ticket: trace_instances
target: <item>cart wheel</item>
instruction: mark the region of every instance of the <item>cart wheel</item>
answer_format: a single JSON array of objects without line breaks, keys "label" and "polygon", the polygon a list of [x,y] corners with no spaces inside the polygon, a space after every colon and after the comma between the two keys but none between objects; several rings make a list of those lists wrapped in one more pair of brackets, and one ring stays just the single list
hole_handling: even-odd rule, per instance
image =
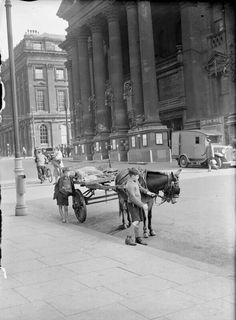
[{"label": "cart wheel", "polygon": [[46,175],[50,183],[53,181],[53,178],[50,168],[47,168],[46,173]]},{"label": "cart wheel", "polygon": [[182,155],[179,160],[179,163],[180,167],[185,168],[188,166],[188,161],[186,156]]},{"label": "cart wheel", "polygon": [[79,189],[75,190],[75,196],[73,196],[73,207],[76,217],[77,218],[79,222],[83,223],[86,219],[87,215],[87,211],[85,199],[82,193],[78,190]]}]

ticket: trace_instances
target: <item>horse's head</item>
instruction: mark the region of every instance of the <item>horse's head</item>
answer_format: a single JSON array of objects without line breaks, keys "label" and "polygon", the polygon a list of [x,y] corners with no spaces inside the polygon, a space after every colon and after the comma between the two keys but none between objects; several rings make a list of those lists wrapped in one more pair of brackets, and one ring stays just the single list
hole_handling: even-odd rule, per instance
[{"label": "horse's head", "polygon": [[177,170],[179,171],[169,173],[161,172],[145,171],[144,174],[144,179],[143,179],[146,183],[147,188],[152,192],[156,193],[158,195],[159,191],[162,191],[164,195],[162,196],[163,202],[168,201],[166,202],[171,202],[172,204],[176,203],[180,193],[179,180],[179,176],[182,169]]},{"label": "horse's head", "polygon": [[168,176],[168,180],[166,185],[163,190],[165,201],[170,202],[173,204],[174,204],[177,202],[177,198],[179,198],[180,193],[179,180],[179,176],[182,170],[183,169],[178,169],[175,173],[171,172]]}]

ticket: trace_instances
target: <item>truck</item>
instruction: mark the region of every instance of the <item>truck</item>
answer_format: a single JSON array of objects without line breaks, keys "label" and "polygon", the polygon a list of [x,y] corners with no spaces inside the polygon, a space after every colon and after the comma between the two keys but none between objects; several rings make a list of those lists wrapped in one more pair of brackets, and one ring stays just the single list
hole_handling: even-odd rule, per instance
[{"label": "truck", "polygon": [[191,165],[199,165],[204,167],[207,166],[208,160],[205,153],[208,144],[208,140],[210,140],[212,144],[214,152],[214,158],[217,168],[233,166],[235,164],[233,160],[233,149],[231,145],[226,145],[222,144],[223,138],[221,133],[201,130],[195,130],[186,130],[176,131],[172,132],[171,141],[171,147],[172,159],[176,159],[180,167],[185,168]]}]

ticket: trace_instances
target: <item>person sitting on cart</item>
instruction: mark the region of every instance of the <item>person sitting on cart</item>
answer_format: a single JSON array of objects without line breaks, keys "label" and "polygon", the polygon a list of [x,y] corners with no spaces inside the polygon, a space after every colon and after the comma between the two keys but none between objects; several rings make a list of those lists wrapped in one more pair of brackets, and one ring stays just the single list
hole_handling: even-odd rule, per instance
[{"label": "person sitting on cart", "polygon": [[69,199],[68,201],[69,196],[74,194],[75,189],[74,186],[73,179],[70,175],[70,168],[65,166],[62,170],[63,174],[62,175],[59,179],[55,186],[53,199],[56,199],[60,215],[63,223],[67,223],[68,221],[68,211]]},{"label": "person sitting on cart", "polygon": [[[144,213],[147,217],[148,211],[148,204],[141,202],[141,195],[140,191],[151,196],[154,194],[140,185],[138,180],[139,178],[139,171],[135,168],[131,168],[129,171],[129,177],[125,187],[128,195],[128,204],[127,202],[129,212],[131,216],[132,223],[129,229],[129,234],[125,240],[125,244],[133,246],[137,244],[147,245],[140,236],[139,226],[140,222],[144,220]],[[133,240],[133,236],[135,236],[135,241]]]},{"label": "person sitting on cart", "polygon": [[47,157],[43,154],[41,150],[37,150],[36,154],[36,158],[35,160],[37,168],[38,173],[38,177],[41,181],[41,184],[44,179],[46,167],[46,165],[48,162],[48,161]]}]

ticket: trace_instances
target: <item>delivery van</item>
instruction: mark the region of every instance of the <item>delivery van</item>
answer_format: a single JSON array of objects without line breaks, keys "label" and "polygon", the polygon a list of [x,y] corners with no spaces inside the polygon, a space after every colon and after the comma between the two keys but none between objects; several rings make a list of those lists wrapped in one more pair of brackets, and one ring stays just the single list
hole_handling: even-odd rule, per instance
[{"label": "delivery van", "polygon": [[176,131],[172,132],[171,147],[172,159],[176,159],[180,167],[185,168],[189,165],[196,165],[207,166],[207,158],[205,153],[207,144],[208,144],[208,138],[212,143],[214,154],[214,159],[216,163],[218,168],[220,168],[223,166],[233,166],[233,150],[232,146],[227,146],[222,143],[222,135],[216,132],[209,132],[201,130],[188,130]]}]

